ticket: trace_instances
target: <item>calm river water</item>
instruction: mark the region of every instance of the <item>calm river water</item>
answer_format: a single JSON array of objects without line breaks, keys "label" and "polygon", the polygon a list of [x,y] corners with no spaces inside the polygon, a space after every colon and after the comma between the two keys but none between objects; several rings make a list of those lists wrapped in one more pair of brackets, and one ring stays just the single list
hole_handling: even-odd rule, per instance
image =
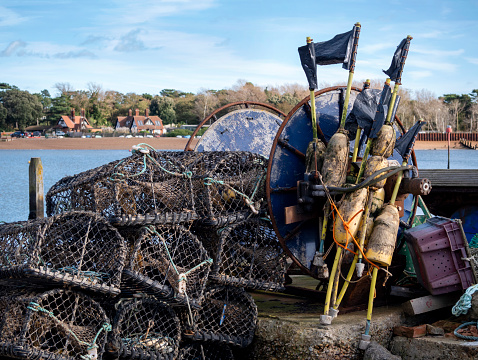
[{"label": "calm river water", "polygon": [[[127,157],[130,153],[126,150],[0,150],[0,221],[10,222],[23,220],[27,220],[29,211],[28,200],[28,176],[29,160],[33,157],[41,157],[44,171],[44,187],[45,195],[50,187],[63,177],[73,175],[113,161]],[[418,167],[425,169],[447,169],[447,150],[416,150]],[[451,150],[450,155],[450,168],[455,169],[478,169],[478,151],[466,150]]]}]

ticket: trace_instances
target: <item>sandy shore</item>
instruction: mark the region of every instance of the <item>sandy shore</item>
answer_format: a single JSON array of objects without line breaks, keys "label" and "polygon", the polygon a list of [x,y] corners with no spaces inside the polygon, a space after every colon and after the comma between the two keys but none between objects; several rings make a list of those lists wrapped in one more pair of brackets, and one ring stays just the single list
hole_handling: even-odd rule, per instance
[{"label": "sandy shore", "polygon": [[[0,141],[0,150],[5,149],[23,149],[27,150],[46,149],[56,149],[61,150],[76,149],[93,150],[97,149],[116,150],[131,149],[132,146],[142,143],[148,144],[154,148],[160,150],[183,150],[189,139],[160,137],[162,138],[103,138],[65,138],[61,139],[55,138],[36,138],[14,139],[7,141]],[[447,149],[447,141],[417,141],[415,145],[415,150],[430,150]],[[462,149],[463,147],[456,142],[451,142],[450,149]],[[193,140],[193,148],[198,140]]]}]

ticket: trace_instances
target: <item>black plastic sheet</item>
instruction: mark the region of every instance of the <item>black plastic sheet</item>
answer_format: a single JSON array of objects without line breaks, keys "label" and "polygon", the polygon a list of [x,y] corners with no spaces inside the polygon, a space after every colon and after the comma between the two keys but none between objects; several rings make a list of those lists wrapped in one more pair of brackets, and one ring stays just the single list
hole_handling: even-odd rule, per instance
[{"label": "black plastic sheet", "polygon": [[366,134],[370,133],[371,128],[381,96],[381,90],[377,89],[369,89],[364,90],[358,94],[354,102],[353,107],[346,119],[345,128],[348,132],[348,135],[351,140],[355,139],[357,127],[363,128]]},{"label": "black plastic sheet", "polygon": [[391,89],[389,85],[385,85],[381,93],[380,101],[377,108],[371,128],[370,132],[368,135],[369,139],[373,139],[377,137],[377,135],[384,123],[386,118],[391,97]]},{"label": "black plastic sheet", "polygon": [[422,127],[426,122],[422,121],[418,121],[415,125],[411,127],[408,131],[396,140],[395,150],[401,155],[404,160],[408,160],[409,157],[414,145],[417,136]]}]

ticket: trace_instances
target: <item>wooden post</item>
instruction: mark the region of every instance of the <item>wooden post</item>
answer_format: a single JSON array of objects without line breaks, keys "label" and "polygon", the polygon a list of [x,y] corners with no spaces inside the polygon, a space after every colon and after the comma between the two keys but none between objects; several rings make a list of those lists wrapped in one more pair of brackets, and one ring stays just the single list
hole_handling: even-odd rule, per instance
[{"label": "wooden post", "polygon": [[29,219],[35,219],[44,217],[44,196],[43,173],[43,166],[42,168],[41,158],[31,158],[30,162],[29,171],[29,209],[30,207]]}]

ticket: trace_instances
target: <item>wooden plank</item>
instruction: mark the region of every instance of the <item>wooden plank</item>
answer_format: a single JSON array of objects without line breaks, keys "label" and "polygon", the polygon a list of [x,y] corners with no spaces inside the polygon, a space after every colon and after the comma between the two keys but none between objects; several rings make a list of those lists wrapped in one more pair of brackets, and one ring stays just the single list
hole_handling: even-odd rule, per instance
[{"label": "wooden plank", "polygon": [[432,192],[434,187],[451,187],[455,188],[464,187],[469,187],[478,188],[478,169],[419,169],[419,174],[420,178],[426,178],[430,180],[432,187]]},{"label": "wooden plank", "polygon": [[309,212],[311,213],[303,212],[304,213],[299,212],[299,207],[297,205],[293,206],[285,207],[284,212],[285,210],[285,224],[291,224],[297,222],[311,219],[315,218],[319,219],[319,214],[316,212]]},{"label": "wooden plank", "polygon": [[43,169],[41,161],[41,158],[31,158],[30,162],[29,171],[29,202],[30,208],[29,219],[35,219],[44,217],[44,194],[43,173]]},{"label": "wooden plank", "polygon": [[454,293],[450,294],[445,294],[436,296],[430,295],[410,300],[401,305],[405,313],[410,316],[416,315],[436,310],[447,307],[453,306],[459,299],[461,294]]}]

